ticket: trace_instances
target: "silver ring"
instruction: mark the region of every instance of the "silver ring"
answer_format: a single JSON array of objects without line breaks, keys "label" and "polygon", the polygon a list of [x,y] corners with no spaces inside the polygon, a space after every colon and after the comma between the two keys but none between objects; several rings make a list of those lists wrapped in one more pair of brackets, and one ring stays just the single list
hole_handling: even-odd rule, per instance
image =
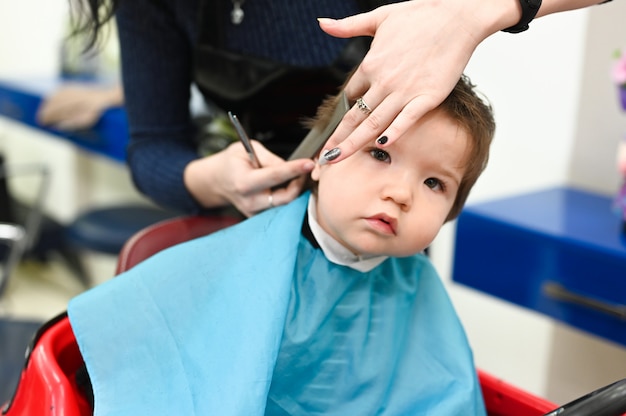
[{"label": "silver ring", "polygon": [[366,104],[362,97],[359,97],[356,101],[356,105],[358,108],[360,110],[367,115],[369,115],[372,111],[370,107]]},{"label": "silver ring", "polygon": [[273,208],[274,207],[273,196],[273,195],[270,191],[270,195],[269,193],[268,198],[269,208]]}]

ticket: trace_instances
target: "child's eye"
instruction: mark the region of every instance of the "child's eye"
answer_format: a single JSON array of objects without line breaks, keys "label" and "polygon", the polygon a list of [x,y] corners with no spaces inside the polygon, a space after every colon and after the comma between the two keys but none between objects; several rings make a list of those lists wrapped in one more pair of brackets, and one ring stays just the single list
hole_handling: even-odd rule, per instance
[{"label": "child's eye", "polygon": [[381,149],[375,148],[370,150],[370,155],[374,158],[380,161],[385,162],[389,162],[390,160],[390,155],[385,151]]},{"label": "child's eye", "polygon": [[436,190],[444,191],[445,190],[445,186],[443,182],[435,178],[429,178],[424,181],[425,185],[431,189]]}]

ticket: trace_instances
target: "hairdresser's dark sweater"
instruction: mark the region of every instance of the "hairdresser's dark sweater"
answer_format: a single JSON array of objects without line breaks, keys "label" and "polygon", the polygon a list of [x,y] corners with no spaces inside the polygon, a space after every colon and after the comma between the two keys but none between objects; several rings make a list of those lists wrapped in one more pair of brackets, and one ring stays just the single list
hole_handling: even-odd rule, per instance
[{"label": "hairdresser's dark sweater", "polygon": [[[192,82],[192,48],[198,33],[198,0],[128,0],[122,1],[116,17],[121,46],[125,104],[128,113],[131,139],[128,149],[128,162],[134,182],[138,189],[161,205],[194,214],[202,210],[183,185],[183,172],[186,165],[197,157],[189,111],[190,86]],[[251,0],[241,1],[245,16],[240,26],[230,23],[231,0],[215,0],[221,2],[224,13],[219,17],[225,29],[225,46],[231,50],[306,67],[326,66],[333,62],[345,45],[346,40],[333,38],[319,29],[316,17],[342,17],[359,12],[356,0]]]}]

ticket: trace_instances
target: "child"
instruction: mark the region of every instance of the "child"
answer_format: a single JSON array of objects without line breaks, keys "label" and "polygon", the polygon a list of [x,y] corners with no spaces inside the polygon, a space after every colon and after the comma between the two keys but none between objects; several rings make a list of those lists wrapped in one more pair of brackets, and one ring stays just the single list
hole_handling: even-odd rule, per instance
[{"label": "child", "polygon": [[[176,414],[185,415],[480,415],[485,413],[471,352],[460,322],[434,269],[422,252],[433,240],[443,223],[458,216],[471,188],[484,167],[495,128],[490,108],[476,96],[465,76],[440,106],[411,126],[405,137],[383,150],[371,145],[338,164],[318,165],[311,174],[318,187],[285,206],[269,210],[232,227],[161,252],[122,275],[72,300],[67,310],[93,385],[96,415]],[[323,106],[317,122],[325,124],[333,107]]]}]

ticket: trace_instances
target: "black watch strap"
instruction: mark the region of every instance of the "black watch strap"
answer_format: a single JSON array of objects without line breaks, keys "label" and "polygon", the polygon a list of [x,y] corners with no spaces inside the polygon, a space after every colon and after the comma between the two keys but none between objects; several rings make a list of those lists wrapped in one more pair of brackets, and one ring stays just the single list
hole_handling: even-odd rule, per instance
[{"label": "black watch strap", "polygon": [[529,28],[529,24],[535,17],[542,3],[542,0],[519,0],[521,7],[522,11],[522,15],[520,21],[515,25],[502,30],[505,32],[514,33],[519,33],[524,31]]}]

